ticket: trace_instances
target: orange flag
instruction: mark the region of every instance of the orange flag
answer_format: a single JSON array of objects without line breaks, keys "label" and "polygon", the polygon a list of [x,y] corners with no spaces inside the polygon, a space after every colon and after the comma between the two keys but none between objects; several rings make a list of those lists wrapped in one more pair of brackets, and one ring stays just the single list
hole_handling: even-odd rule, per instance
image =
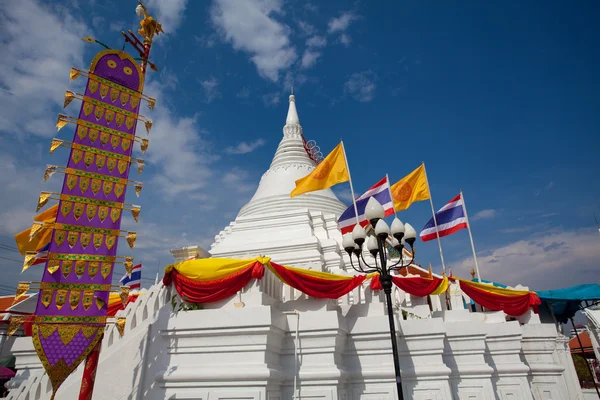
[{"label": "orange flag", "polygon": [[[29,236],[31,228],[30,228],[18,233],[14,236],[19,252],[23,255],[25,255],[27,251],[36,251],[46,245],[51,241],[52,229],[44,229],[30,241]],[[58,203],[47,210],[35,216],[33,220],[37,222],[48,223],[53,223],[55,222],[58,210]]]},{"label": "orange flag", "polygon": [[290,198],[305,193],[325,189],[339,183],[345,182],[349,180],[349,175],[344,154],[343,144],[341,142],[314,170],[304,177],[295,182],[296,186],[290,194]]}]

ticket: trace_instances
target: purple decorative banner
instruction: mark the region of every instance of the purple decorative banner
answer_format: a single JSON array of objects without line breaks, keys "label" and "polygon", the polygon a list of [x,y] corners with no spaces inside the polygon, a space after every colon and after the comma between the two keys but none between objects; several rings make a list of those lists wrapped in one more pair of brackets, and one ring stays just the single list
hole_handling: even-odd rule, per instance
[{"label": "purple decorative banner", "polygon": [[114,50],[104,50],[97,54],[91,64],[85,94],[76,96],[82,103],[78,119],[70,118],[76,127],[67,166],[47,261],[40,288],[33,326],[33,340],[35,348],[52,383],[54,395],[62,383],[101,340],[106,322],[107,307],[115,265],[122,265],[126,258],[117,256],[118,238],[123,235],[120,229],[127,187],[134,184],[128,180],[131,162],[140,163],[131,158],[135,137],[138,113],[142,99],[143,74],[135,60],[125,52]]}]

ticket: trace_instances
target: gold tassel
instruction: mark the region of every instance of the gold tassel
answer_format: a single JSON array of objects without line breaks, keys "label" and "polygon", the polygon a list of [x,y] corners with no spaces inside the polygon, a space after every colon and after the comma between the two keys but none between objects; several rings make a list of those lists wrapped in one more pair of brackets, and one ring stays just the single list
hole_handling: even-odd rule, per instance
[{"label": "gold tassel", "polygon": [[148,134],[149,134],[152,127],[152,121],[148,120],[145,121],[145,126]]},{"label": "gold tassel", "polygon": [[59,166],[54,165],[50,165],[48,164],[44,173],[44,182],[46,182],[56,171],[58,167]]},{"label": "gold tassel", "polygon": [[17,287],[15,296],[13,302],[13,306],[17,301],[20,297],[21,297],[29,290],[31,283],[29,282],[20,282]]},{"label": "gold tassel", "polygon": [[138,174],[140,174],[142,173],[145,166],[145,164],[144,160],[137,159],[138,169]]},{"label": "gold tassel", "polygon": [[23,267],[22,272],[28,269],[32,265],[35,260],[35,255],[38,253],[34,252],[27,252],[24,259]]},{"label": "gold tassel", "polygon": [[128,300],[130,289],[130,287],[128,286],[121,286],[120,289],[121,291],[119,295],[123,305],[126,306]]},{"label": "gold tassel", "polygon": [[124,263],[123,263],[128,277],[130,277],[132,273],[133,265],[133,257],[131,256],[126,256],[125,259]]},{"label": "gold tassel", "polygon": [[135,232],[128,232],[128,234],[126,238],[128,244],[131,250],[132,249],[133,249],[135,245],[137,237],[137,233]]},{"label": "gold tassel", "polygon": [[148,101],[148,108],[150,109],[154,109],[156,102],[157,101],[153,98],[149,98]]},{"label": "gold tassel", "polygon": [[80,71],[75,68],[71,68],[70,73],[70,80],[72,81],[76,79],[80,76]]},{"label": "gold tassel", "polygon": [[116,326],[119,333],[121,337],[124,335],[124,331],[126,323],[126,318],[122,317],[118,317],[120,318],[117,318]]},{"label": "gold tassel", "polygon": [[98,297],[96,297],[96,305],[99,310],[103,308],[106,303],[105,302],[102,298]]},{"label": "gold tassel", "polygon": [[24,322],[25,321],[27,317],[25,316],[11,316],[9,320],[9,322],[8,333],[7,331],[8,336],[12,336],[19,328]]},{"label": "gold tassel", "polygon": [[68,124],[67,117],[66,115],[60,114],[59,113],[56,125],[57,131],[59,131],[65,126]]},{"label": "gold tassel", "polygon": [[54,138],[51,143],[50,150],[50,154],[53,154],[54,151],[63,144],[63,140],[58,139]]},{"label": "gold tassel", "polygon": [[95,43],[95,40],[93,38],[89,37],[85,37],[81,39],[83,40],[90,43]]},{"label": "gold tassel", "polygon": [[145,154],[148,148],[149,142],[149,140],[144,138],[142,138],[142,142],[140,147],[143,155],[144,154]]},{"label": "gold tassel", "polygon": [[429,279],[432,279],[433,277],[432,272],[432,268],[430,262],[429,264],[428,271],[428,275]]},{"label": "gold tassel", "polygon": [[72,102],[75,97],[75,94],[71,91],[66,91],[65,94],[64,103],[63,108],[65,108]]},{"label": "gold tassel", "polygon": [[141,207],[139,206],[133,205],[133,207],[131,210],[132,217],[133,217],[136,223],[138,222],[140,211],[141,211]]},{"label": "gold tassel", "polygon": [[44,228],[44,224],[39,222],[34,222],[31,227],[29,237],[29,241],[33,240],[34,237]]},{"label": "gold tassel", "polygon": [[53,193],[51,192],[41,192],[38,201],[38,203],[36,212],[37,212],[46,205],[50,198]]},{"label": "gold tassel", "polygon": [[139,182],[134,185],[136,195],[138,198],[140,194],[143,186],[143,183],[141,182]]}]

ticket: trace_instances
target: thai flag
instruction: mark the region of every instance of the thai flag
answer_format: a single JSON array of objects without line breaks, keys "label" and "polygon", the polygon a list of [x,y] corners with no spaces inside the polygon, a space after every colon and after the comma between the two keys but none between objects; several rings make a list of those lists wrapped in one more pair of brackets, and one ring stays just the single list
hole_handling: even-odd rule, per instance
[{"label": "thai flag", "polygon": [[[388,216],[394,214],[394,207],[391,195],[389,180],[388,180],[387,176],[370,188],[363,194],[356,199],[356,205],[358,212],[359,221],[361,226],[366,227],[369,223],[365,216],[365,209],[369,198],[373,197],[384,207],[384,216]],[[344,234],[351,232],[356,224],[356,219],[354,205],[350,205],[342,214],[338,220],[338,225],[343,235]]]},{"label": "thai flag", "polygon": [[[435,215],[438,231],[440,237],[446,236],[454,233],[459,230],[468,228],[467,221],[464,211],[462,195],[459,194],[438,211]],[[420,234],[420,236],[423,242],[429,241],[437,238],[434,220],[432,217],[425,226]]]},{"label": "thai flag", "polygon": [[41,264],[46,262],[48,258],[48,252],[50,245],[50,243],[49,243],[45,245],[45,246],[38,250],[34,257],[35,261],[30,265],[36,265]]},{"label": "thai flag", "polygon": [[121,285],[130,287],[130,289],[139,289],[141,286],[141,280],[142,264],[137,264],[132,269],[131,277],[126,274],[118,281]]}]

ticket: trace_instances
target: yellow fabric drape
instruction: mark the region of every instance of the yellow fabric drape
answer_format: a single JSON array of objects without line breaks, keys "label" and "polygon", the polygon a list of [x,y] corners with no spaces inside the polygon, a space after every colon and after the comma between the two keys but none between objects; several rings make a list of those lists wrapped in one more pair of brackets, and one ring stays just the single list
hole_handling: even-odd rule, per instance
[{"label": "yellow fabric drape", "polygon": [[223,278],[238,272],[253,265],[254,263],[259,262],[264,265],[270,261],[270,257],[259,257],[252,259],[240,260],[236,259],[214,258],[208,258],[187,260],[179,263],[170,265],[165,268],[166,275],[174,269],[186,278],[197,281],[211,281]]},{"label": "yellow fabric drape", "polygon": [[295,182],[296,186],[290,194],[290,198],[301,194],[314,191],[325,189],[339,183],[345,182],[349,180],[349,176],[344,155],[343,143],[340,143],[312,172]]},{"label": "yellow fabric drape", "polygon": [[[302,268],[287,266],[282,266],[286,269],[299,274],[308,276],[320,279],[329,280],[350,280],[354,279],[354,276],[347,276],[330,273],[326,272],[311,270],[306,269]],[[281,278],[273,268],[270,263],[266,264],[266,265],[272,273],[274,273],[277,277],[283,281]],[[371,274],[366,278],[369,278]]]},{"label": "yellow fabric drape", "polygon": [[469,285],[469,286],[491,293],[504,296],[514,296],[523,295],[531,293],[530,291],[526,290],[519,290],[503,288],[498,287],[488,284],[479,283],[468,280],[461,279],[459,278],[455,278],[462,284]]},{"label": "yellow fabric drape", "polygon": [[413,202],[426,200],[430,198],[430,195],[425,172],[424,165],[422,165],[390,187],[393,198],[395,211],[399,211],[404,210],[410,207]]},{"label": "yellow fabric drape", "polygon": [[437,288],[437,289],[432,292],[431,295],[438,295],[444,293],[448,288],[449,283],[448,282],[448,278],[444,276],[443,280]]},{"label": "yellow fabric drape", "polygon": [[[31,228],[29,228],[14,235],[15,241],[18,249],[21,254],[24,255],[29,251],[36,251],[47,245],[51,240],[53,229],[43,229],[29,242],[29,236]],[[37,222],[48,223],[53,223],[55,222],[58,209],[58,203],[43,212],[34,216],[33,220]]]}]

